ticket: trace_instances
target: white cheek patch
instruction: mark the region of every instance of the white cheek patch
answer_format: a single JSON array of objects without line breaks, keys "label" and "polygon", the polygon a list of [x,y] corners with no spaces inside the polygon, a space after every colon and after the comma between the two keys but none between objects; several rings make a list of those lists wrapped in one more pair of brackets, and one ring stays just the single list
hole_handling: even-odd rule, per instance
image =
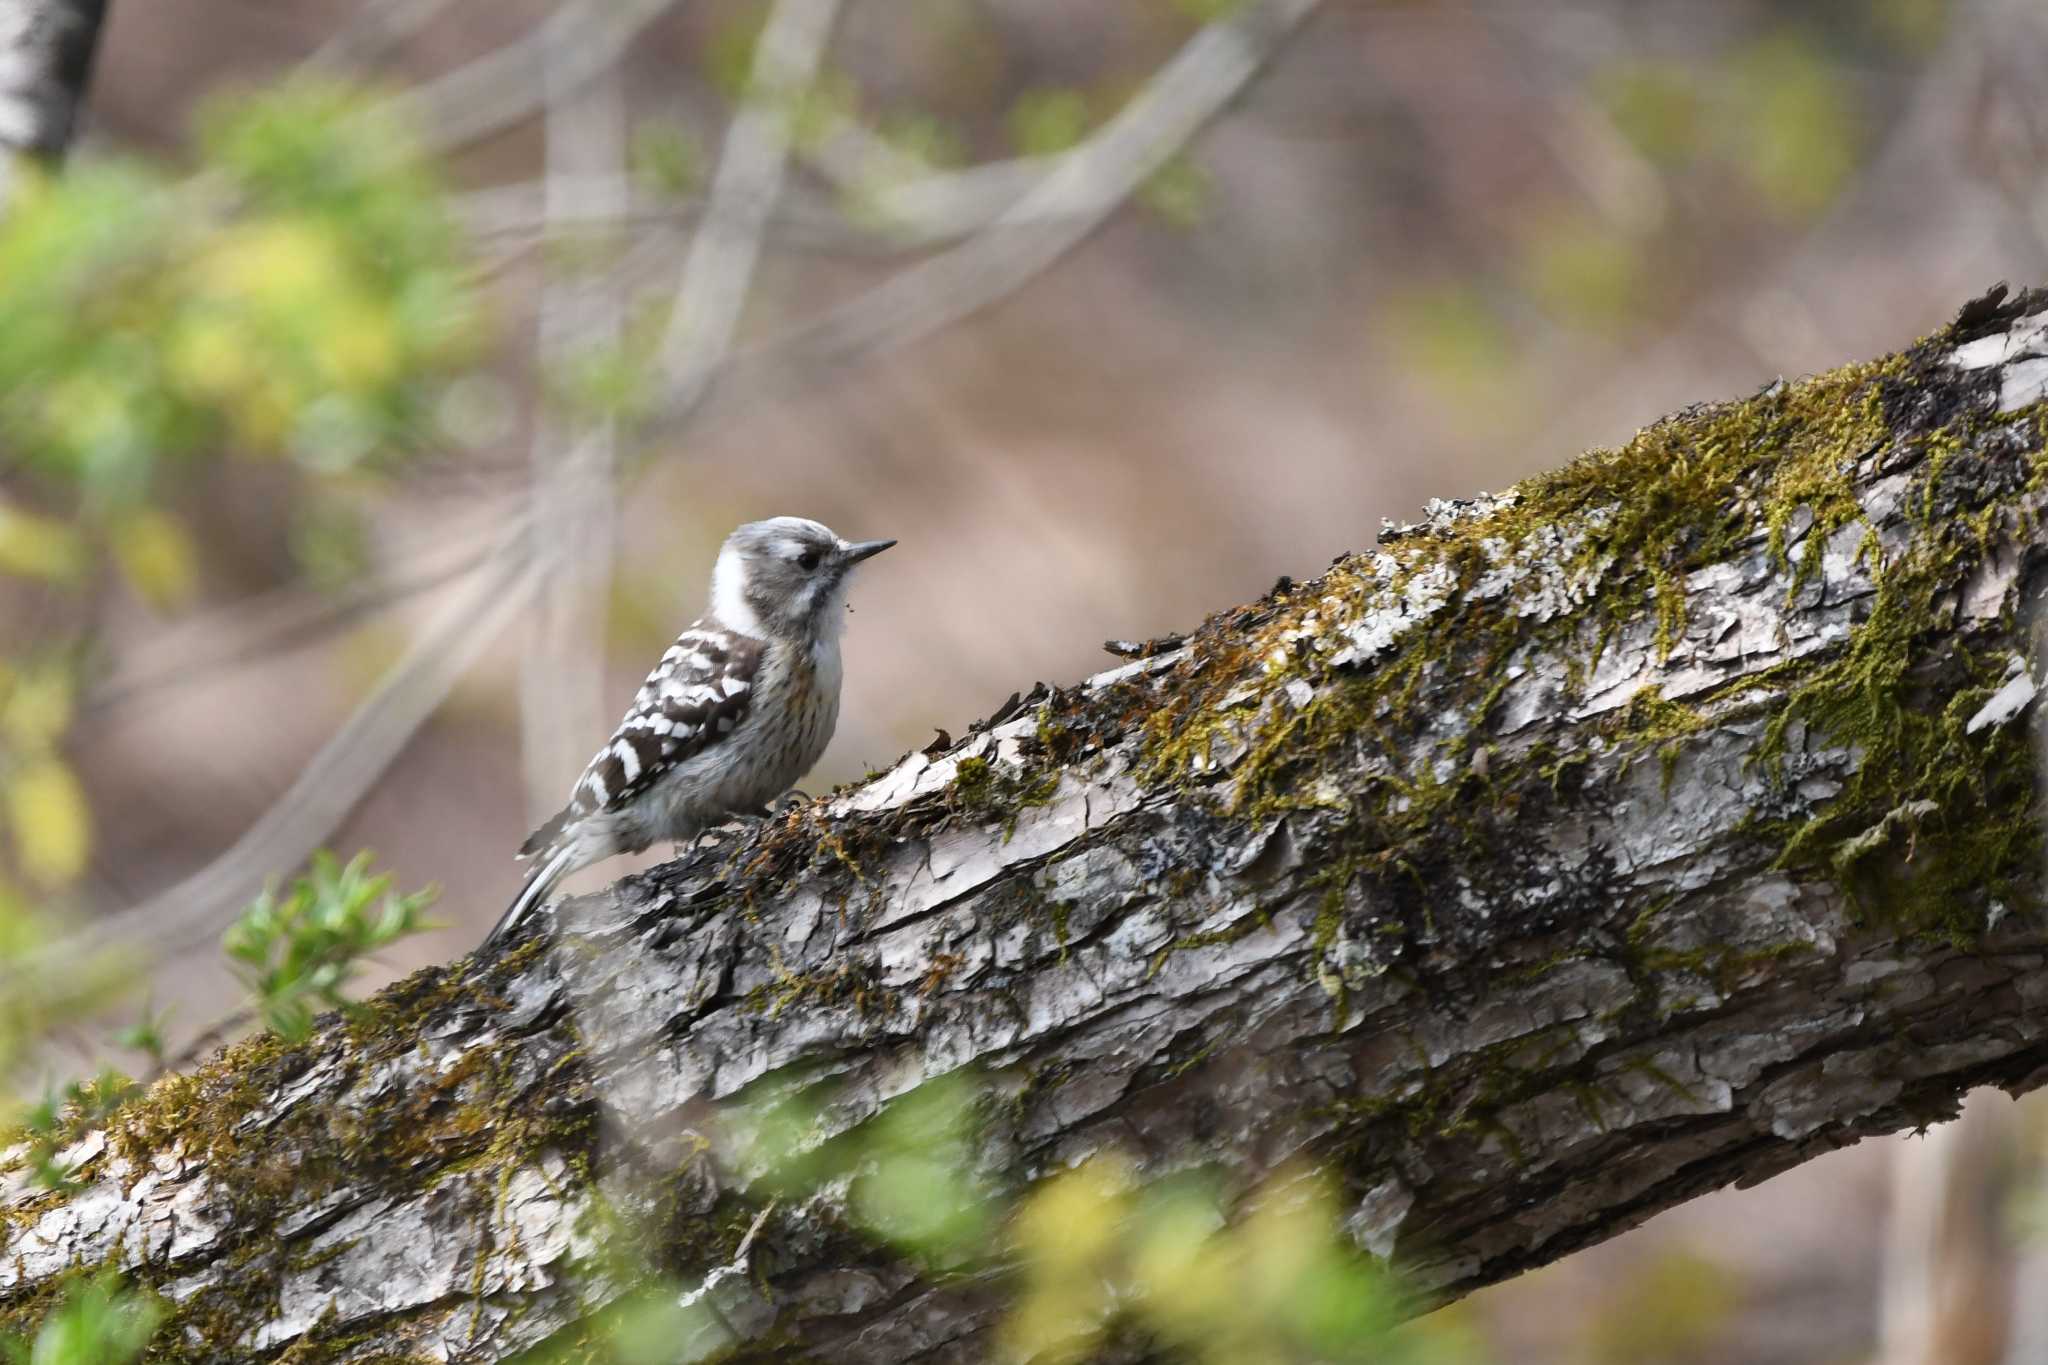
[{"label": "white cheek patch", "polygon": [[757,637],[763,636],[761,623],[745,598],[746,572],[737,550],[729,546],[721,551],[713,573],[711,613],[720,624],[737,633]]},{"label": "white cheek patch", "polygon": [[822,638],[833,639],[843,630],[847,604],[848,575],[842,575],[826,589],[821,599],[814,593],[810,603],[816,630]]}]

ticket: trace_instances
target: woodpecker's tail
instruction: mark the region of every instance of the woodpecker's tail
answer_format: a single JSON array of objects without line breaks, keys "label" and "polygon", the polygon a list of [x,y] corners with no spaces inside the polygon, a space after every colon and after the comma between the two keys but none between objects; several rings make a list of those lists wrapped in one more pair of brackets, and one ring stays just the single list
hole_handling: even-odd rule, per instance
[{"label": "woodpecker's tail", "polygon": [[504,914],[486,936],[481,946],[495,945],[506,939],[531,909],[543,901],[556,882],[570,871],[575,848],[572,842],[555,846],[534,865],[521,889]]}]

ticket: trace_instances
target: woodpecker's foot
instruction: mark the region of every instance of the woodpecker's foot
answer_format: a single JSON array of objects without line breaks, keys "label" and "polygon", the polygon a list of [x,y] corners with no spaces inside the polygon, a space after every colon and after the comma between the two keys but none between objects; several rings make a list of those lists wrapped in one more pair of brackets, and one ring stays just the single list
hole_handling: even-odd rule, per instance
[{"label": "woodpecker's foot", "polygon": [[799,789],[792,789],[771,803],[769,808],[772,814],[782,814],[792,809],[809,803],[812,798]]},{"label": "woodpecker's foot", "polygon": [[707,846],[719,842],[715,829],[706,829],[698,832],[686,840],[673,841],[672,846],[675,857],[680,858],[687,856]]},{"label": "woodpecker's foot", "polygon": [[725,821],[726,826],[736,826],[743,829],[755,827],[767,821],[773,813],[765,807],[757,810],[737,810],[729,813]]}]

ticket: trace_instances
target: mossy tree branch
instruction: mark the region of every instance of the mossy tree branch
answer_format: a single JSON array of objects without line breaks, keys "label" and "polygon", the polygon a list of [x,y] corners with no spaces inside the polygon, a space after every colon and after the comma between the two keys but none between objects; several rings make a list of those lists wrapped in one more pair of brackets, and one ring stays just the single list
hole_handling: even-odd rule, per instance
[{"label": "mossy tree branch", "polygon": [[[1761,1179],[1834,1146],[1947,1117],[1970,1087],[2033,1088],[2048,1071],[2048,992],[2033,733],[2048,377],[2048,294],[1972,303],[1950,328],[1901,355],[1681,415],[1502,497],[1435,506],[1424,523],[1076,687],[1036,691],[961,742],[911,756],[868,783],[560,909],[506,955],[421,973],[296,1048],[259,1038],[157,1086],[73,1146],[84,1189],[56,1196],[0,1175],[0,1317],[32,1315],[68,1267],[120,1263],[175,1304],[162,1358],[501,1359],[545,1341],[571,1346],[646,1267],[693,1284],[753,1240],[745,1273],[719,1276],[717,1328],[742,1360],[982,1360],[1001,1301],[1001,1274],[915,1266],[864,1235],[830,1191],[765,1208],[761,1151],[740,1102],[805,1088],[824,1099],[816,1134],[845,1135],[923,1079],[973,1066],[987,1085],[979,1159],[1007,1189],[1109,1147],[1153,1173],[1206,1164],[1248,1182],[1306,1152],[1330,1166],[1351,1199],[1350,1234],[1450,1297],[1610,1236],[1707,1189]],[[615,1226],[635,1228],[634,1257],[603,1245]]]}]

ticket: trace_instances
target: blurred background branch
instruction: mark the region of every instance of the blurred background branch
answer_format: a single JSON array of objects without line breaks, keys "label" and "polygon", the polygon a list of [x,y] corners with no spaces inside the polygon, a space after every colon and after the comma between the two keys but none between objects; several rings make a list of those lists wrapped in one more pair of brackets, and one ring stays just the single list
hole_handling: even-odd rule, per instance
[{"label": "blurred background branch", "polygon": [[59,970],[115,945],[122,951],[167,958],[212,944],[249,898],[321,847],[388,769],[494,637],[527,608],[536,587],[522,528],[505,537],[479,567],[464,574],[450,599],[432,616],[402,658],[379,681],[374,690],[234,844],[198,872],[143,903],[99,918],[89,929],[31,957],[26,970]]},{"label": "blurred background branch", "polygon": [[764,230],[781,191],[796,118],[816,76],[839,6],[838,0],[776,0],[761,31],[746,84],[748,99],[731,120],[709,193],[708,206],[691,241],[680,288],[658,352],[658,370],[667,386],[667,408],[672,417],[684,416],[697,405],[732,346],[759,259]]},{"label": "blurred background branch", "polygon": [[[975,238],[897,275],[741,360],[743,386],[799,385],[872,354],[903,346],[959,321],[1020,288],[1086,239],[1238,93],[1280,42],[1314,11],[1320,0],[1253,0],[1199,31],[1145,88],[1084,144],[1048,165],[1036,183]],[[672,416],[691,394],[680,388],[668,395],[666,412]]]},{"label": "blurred background branch", "polygon": [[576,401],[564,376],[615,357],[621,344],[621,310],[608,270],[616,244],[623,196],[603,190],[623,188],[628,134],[623,84],[612,69],[591,75],[580,62],[581,35],[557,34],[546,58],[544,221],[549,247],[538,302],[536,359],[546,381],[537,392],[532,453],[530,543],[542,585],[528,631],[520,677],[521,739],[528,822],[537,825],[557,810],[590,751],[589,735],[610,733],[604,639],[613,558],[618,427],[615,417]]},{"label": "blurred background branch", "polygon": [[399,97],[397,114],[422,130],[432,151],[448,152],[490,136],[545,110],[550,101],[564,98],[611,69],[640,34],[670,8],[672,0],[568,0],[533,29],[516,40]]},{"label": "blurred background branch", "polygon": [[311,70],[343,74],[371,70],[442,17],[458,0],[362,0],[334,33],[306,58],[305,67]]}]

